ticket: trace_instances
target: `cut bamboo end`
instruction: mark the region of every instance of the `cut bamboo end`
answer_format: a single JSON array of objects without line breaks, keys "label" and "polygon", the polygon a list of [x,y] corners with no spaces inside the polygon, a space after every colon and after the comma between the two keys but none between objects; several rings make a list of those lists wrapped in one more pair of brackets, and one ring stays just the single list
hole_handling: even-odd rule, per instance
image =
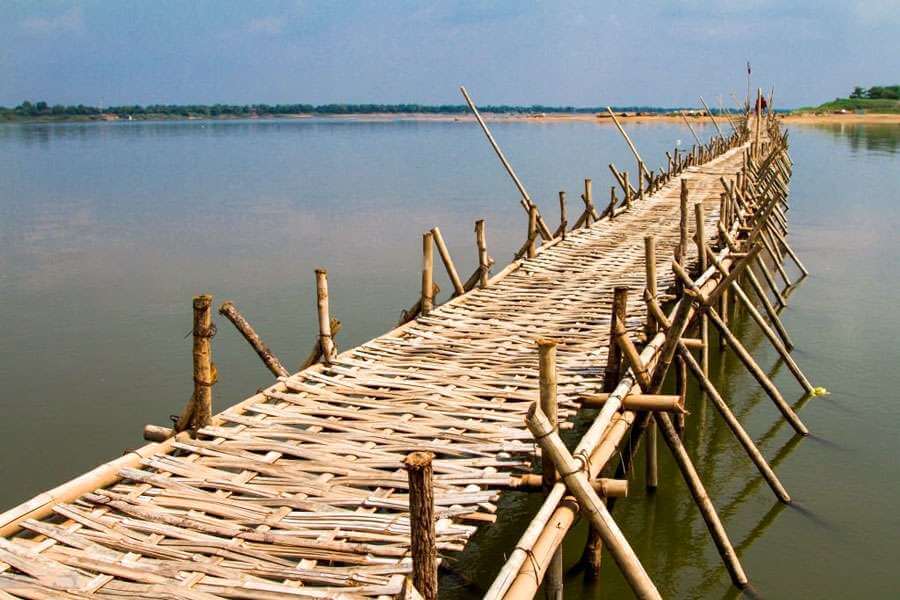
[{"label": "cut bamboo end", "polygon": [[144,426],[143,437],[146,441],[157,442],[162,442],[175,435],[175,431],[171,428],[149,424]]}]

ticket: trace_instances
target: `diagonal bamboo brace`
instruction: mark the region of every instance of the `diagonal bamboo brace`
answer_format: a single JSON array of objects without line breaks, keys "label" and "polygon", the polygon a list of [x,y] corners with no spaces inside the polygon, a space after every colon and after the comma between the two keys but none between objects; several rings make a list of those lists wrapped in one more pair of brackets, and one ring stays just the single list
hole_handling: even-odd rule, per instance
[{"label": "diagonal bamboo brace", "polygon": [[662,598],[634,551],[606,508],[605,504],[594,490],[584,470],[584,463],[572,457],[552,425],[535,402],[530,407],[525,420],[528,427],[543,451],[553,462],[567,488],[579,502],[592,527],[601,537],[604,544],[621,570],[636,597],[643,599],[658,599]]}]

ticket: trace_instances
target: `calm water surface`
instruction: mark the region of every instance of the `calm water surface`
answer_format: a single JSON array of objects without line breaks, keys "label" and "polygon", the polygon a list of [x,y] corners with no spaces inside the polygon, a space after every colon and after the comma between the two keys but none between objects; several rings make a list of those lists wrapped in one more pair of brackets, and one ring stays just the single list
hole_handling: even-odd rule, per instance
[{"label": "calm water surface", "polygon": [[[461,271],[471,272],[475,264],[473,222],[486,218],[489,250],[502,266],[521,243],[527,226],[514,190],[473,123],[306,121],[0,125],[0,464],[0,511],[141,443],[140,428],[180,410],[190,393],[190,297],[202,291],[233,300],[287,365],[296,365],[310,349],[315,332],[314,267],[329,269],[333,313],[345,323],[338,341],[346,348],[388,330],[417,294],[421,232],[439,224]],[[777,504],[714,411],[694,400],[685,438],[753,584],[751,598],[895,597],[900,581],[894,562],[900,553],[900,462],[896,299],[898,295],[900,125],[793,127],[792,243],[813,274],[797,288],[783,317],[798,347],[794,354],[815,384],[829,389],[832,395],[808,400],[753,325],[740,318],[736,327],[789,399],[797,401],[813,436],[797,439],[759,388],[728,353],[712,364],[720,387],[797,502],[788,508]],[[618,503],[614,515],[665,596],[681,598],[737,597],[676,469],[663,449],[660,489],[648,497],[636,479],[630,499]],[[608,161],[634,173],[633,163],[614,129],[589,123],[506,123],[493,129],[545,215],[556,215],[556,191],[568,190],[572,215],[583,177],[593,177],[600,197],[609,184]],[[444,576],[445,595],[465,599],[487,585],[537,505],[537,499],[510,493],[503,501],[499,524],[480,532],[456,566],[472,583]],[[267,371],[224,321],[213,348],[221,379],[214,391],[217,409],[233,404],[271,381]],[[567,596],[611,598],[630,595],[611,560],[606,560],[600,586],[573,571],[567,582]],[[676,125],[633,125],[630,130],[644,156],[656,158],[691,134]],[[581,525],[566,548],[567,567],[576,562],[586,530]]]}]

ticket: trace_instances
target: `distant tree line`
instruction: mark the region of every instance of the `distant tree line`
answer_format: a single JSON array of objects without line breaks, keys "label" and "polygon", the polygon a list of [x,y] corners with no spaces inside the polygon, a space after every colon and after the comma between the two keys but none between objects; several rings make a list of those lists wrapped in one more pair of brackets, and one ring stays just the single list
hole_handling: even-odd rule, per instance
[{"label": "distant tree line", "polygon": [[[149,116],[159,116],[211,118],[227,116],[240,117],[305,114],[318,115],[415,113],[434,114],[463,114],[468,112],[467,105],[378,104],[327,104],[323,105],[301,104],[260,104],[238,105],[224,104],[202,105],[130,105],[99,107],[82,105],[50,105],[44,101],[25,101],[13,108],[0,107],[0,116],[27,118],[60,117],[97,117],[101,115],[115,115],[121,118]],[[479,108],[484,112],[497,113],[592,113],[605,111],[605,107],[550,106],[540,105],[521,106],[511,105],[488,105]],[[673,110],[665,108],[644,106],[615,107],[617,111],[658,113]]]},{"label": "distant tree line", "polygon": [[875,86],[865,89],[860,86],[855,86],[849,97],[852,99],[885,99],[900,100],[900,85],[895,85],[891,86]]}]

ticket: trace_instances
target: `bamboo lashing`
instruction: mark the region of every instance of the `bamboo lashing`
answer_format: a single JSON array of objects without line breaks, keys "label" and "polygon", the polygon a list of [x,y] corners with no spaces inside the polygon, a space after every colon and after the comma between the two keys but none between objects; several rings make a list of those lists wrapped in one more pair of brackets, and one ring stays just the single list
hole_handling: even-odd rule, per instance
[{"label": "bamboo lashing", "polygon": [[323,269],[316,269],[317,299],[317,309],[319,329],[319,341],[321,352],[321,361],[326,365],[330,364],[336,353],[336,347],[333,340],[332,323],[330,315],[329,299],[327,279],[327,272]]}]

